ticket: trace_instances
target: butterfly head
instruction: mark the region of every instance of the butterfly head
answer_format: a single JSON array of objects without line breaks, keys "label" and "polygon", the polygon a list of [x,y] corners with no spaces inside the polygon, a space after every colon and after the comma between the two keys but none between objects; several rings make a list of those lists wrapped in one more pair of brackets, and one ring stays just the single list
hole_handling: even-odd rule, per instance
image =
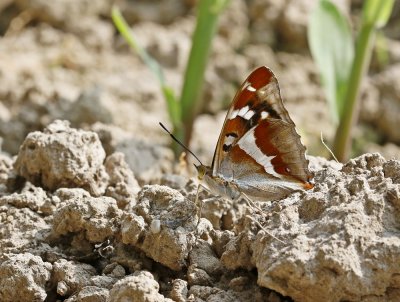
[{"label": "butterfly head", "polygon": [[211,172],[211,168],[202,164],[198,165],[195,164],[194,166],[195,166],[198,173],[198,178],[201,182],[203,180],[206,174],[210,174]]},{"label": "butterfly head", "polygon": [[204,182],[211,191],[216,194],[224,197],[230,199],[235,200],[239,198],[241,194],[239,189],[235,182],[227,180],[220,176],[214,176],[212,173],[212,168],[201,164],[202,165],[195,165],[198,172],[198,179]]}]

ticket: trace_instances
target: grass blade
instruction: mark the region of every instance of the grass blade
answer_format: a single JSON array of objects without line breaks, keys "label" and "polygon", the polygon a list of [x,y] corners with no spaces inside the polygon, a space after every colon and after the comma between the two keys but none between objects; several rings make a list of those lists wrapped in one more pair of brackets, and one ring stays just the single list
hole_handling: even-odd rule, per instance
[{"label": "grass blade", "polygon": [[363,9],[363,24],[373,24],[375,28],[380,28],[386,25],[388,21],[392,11],[394,3],[394,0],[367,0]]},{"label": "grass blade", "polygon": [[112,19],[117,29],[127,42],[132,49],[138,54],[141,59],[149,68],[157,78],[161,87],[164,97],[166,101],[170,119],[175,129],[181,127],[180,112],[180,105],[177,100],[174,94],[172,89],[168,86],[166,84],[163,72],[160,66],[157,61],[148,54],[137,42],[128,25],[122,15],[119,9],[115,6],[113,6],[112,11]]},{"label": "grass blade", "polygon": [[336,133],[333,150],[340,161],[346,160],[349,156],[351,145],[351,131],[358,119],[360,103],[359,98],[360,88],[362,79],[365,75],[370,64],[376,30],[378,28],[384,26],[389,18],[393,4],[391,0],[368,0],[363,7],[363,15],[361,29],[357,39],[356,52],[348,84],[346,96],[346,110],[343,111],[343,115]]},{"label": "grass blade", "polygon": [[204,79],[204,74],[210,51],[212,39],[215,34],[219,16],[230,0],[200,0],[198,4],[197,21],[192,40],[192,45],[187,64],[181,96],[181,118],[184,128],[182,132],[174,132],[179,139],[183,139],[184,143],[188,146],[191,136],[194,120],[202,108],[201,96]]}]

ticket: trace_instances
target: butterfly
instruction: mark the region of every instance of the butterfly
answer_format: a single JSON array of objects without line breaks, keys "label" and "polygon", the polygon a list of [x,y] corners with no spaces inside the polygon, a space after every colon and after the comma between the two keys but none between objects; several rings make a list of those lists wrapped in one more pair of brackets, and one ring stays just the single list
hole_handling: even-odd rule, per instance
[{"label": "butterfly", "polygon": [[216,147],[211,167],[201,164],[196,166],[198,173],[199,179],[203,180],[211,191],[226,198],[235,200],[244,195],[253,200],[270,201],[282,199],[294,191],[313,189],[313,174],[309,171],[308,162],[305,156],[306,149],[302,143],[293,122],[283,104],[277,79],[271,70],[267,66],[262,66],[253,71],[240,87],[227,113]]}]

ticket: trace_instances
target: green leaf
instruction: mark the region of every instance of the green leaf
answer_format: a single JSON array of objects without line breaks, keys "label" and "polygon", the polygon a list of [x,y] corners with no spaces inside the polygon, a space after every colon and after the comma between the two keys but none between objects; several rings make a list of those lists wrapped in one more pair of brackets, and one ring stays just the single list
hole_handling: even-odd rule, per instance
[{"label": "green leaf", "polygon": [[138,54],[141,59],[148,67],[151,70],[158,80],[168,107],[169,116],[174,128],[180,127],[181,123],[180,117],[181,115],[180,109],[180,105],[175,96],[172,89],[166,85],[164,75],[162,69],[156,60],[149,55],[143,47],[136,41],[135,37],[130,30],[129,26],[126,22],[118,8],[115,6],[113,6],[112,11],[112,19],[116,27],[120,33],[124,38],[132,49]]},{"label": "green leaf", "polygon": [[214,4],[213,2],[210,7],[210,11],[214,14],[220,14],[226,7],[229,4],[230,0],[214,0]]},{"label": "green leaf", "polygon": [[394,3],[394,0],[367,0],[363,7],[363,23],[370,24],[374,25],[375,28],[380,28],[386,25],[392,12],[393,7]]},{"label": "green leaf", "polygon": [[165,99],[166,99],[169,116],[173,125],[174,125],[174,128],[178,128],[181,127],[181,110],[180,103],[178,102],[176,97],[172,88],[164,85],[162,88],[163,94]]},{"label": "green leaf", "polygon": [[129,25],[127,24],[120,11],[116,6],[112,6],[112,19],[116,27],[120,33],[124,38],[132,49],[137,53],[142,60],[156,76],[160,83],[163,85],[165,84],[165,81],[162,70],[158,63],[146,52],[136,40],[135,37],[131,31]]},{"label": "green leaf", "polygon": [[185,73],[180,100],[181,108],[181,118],[184,128],[184,132],[183,136],[185,145],[189,143],[194,121],[204,105],[201,97],[204,80],[204,76],[212,45],[212,40],[216,32],[218,21],[220,15],[228,4],[230,0],[200,0],[198,2],[196,26],[192,38],[192,44]]},{"label": "green leaf", "polygon": [[388,47],[389,47],[387,38],[385,37],[384,33],[380,30],[376,31],[375,46],[374,51],[380,68],[383,68],[389,64],[390,59]]},{"label": "green leaf", "polygon": [[321,74],[321,79],[331,111],[331,115],[335,123],[337,124],[344,106],[347,83],[349,77],[354,56],[354,44],[349,24],[346,18],[337,8],[333,3],[327,0],[320,0],[316,8],[311,14],[308,27],[308,39],[311,52]]}]

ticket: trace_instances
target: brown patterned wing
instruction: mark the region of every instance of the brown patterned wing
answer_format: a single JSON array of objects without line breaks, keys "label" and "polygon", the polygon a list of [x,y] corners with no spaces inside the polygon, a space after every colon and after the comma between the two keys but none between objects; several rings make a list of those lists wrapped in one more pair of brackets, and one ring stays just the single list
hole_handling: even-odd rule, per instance
[{"label": "brown patterned wing", "polygon": [[295,125],[283,105],[277,79],[269,68],[264,66],[253,71],[240,88],[234,99],[225,119],[224,125],[215,151],[212,167],[213,176],[222,176],[226,179],[235,179],[242,188],[251,183],[255,190],[263,190],[266,181],[270,182],[272,186],[271,190],[278,190],[286,188],[292,190],[304,188],[308,189],[312,187],[311,180],[313,176],[308,169],[308,162],[305,157],[305,150],[295,129]]}]

